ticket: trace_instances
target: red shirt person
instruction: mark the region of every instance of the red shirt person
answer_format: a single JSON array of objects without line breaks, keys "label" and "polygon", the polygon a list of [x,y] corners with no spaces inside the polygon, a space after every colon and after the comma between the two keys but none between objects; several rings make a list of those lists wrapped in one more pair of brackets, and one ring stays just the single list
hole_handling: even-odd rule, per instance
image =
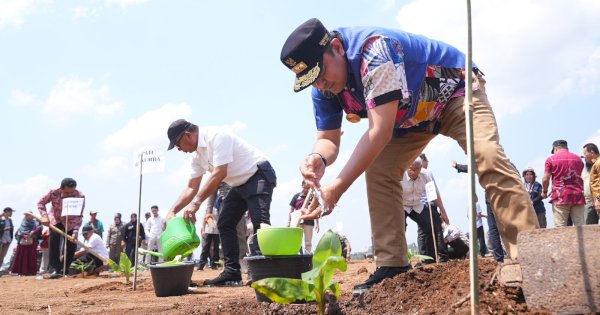
[{"label": "red shirt person", "polygon": [[567,141],[563,140],[557,140],[553,142],[552,151],[552,155],[545,160],[545,173],[542,182],[542,198],[547,198],[550,178],[552,178],[552,188],[550,198],[553,209],[554,222],[556,227],[567,225],[567,221],[570,216],[574,226],[579,226],[584,224],[585,200],[583,190],[583,182],[581,175],[584,165],[579,156],[568,151]]}]

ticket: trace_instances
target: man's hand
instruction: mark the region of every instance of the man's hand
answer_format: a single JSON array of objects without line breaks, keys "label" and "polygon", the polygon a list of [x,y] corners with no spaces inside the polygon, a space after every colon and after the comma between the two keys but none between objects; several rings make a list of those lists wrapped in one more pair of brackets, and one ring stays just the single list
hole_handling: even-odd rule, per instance
[{"label": "man's hand", "polygon": [[451,160],[451,166],[454,168],[456,168],[457,164],[458,163],[454,160]]},{"label": "man's hand", "polygon": [[185,223],[189,223],[190,221],[195,224],[196,220],[196,213],[198,210],[199,209],[199,205],[194,205],[196,204],[192,203],[186,207],[183,214],[184,220],[187,222]]},{"label": "man's hand", "polygon": [[549,196],[547,196],[547,192],[543,192],[540,194],[541,198],[541,199],[545,199]]},{"label": "man's hand", "polygon": [[41,217],[39,221],[42,225],[47,226],[49,226],[49,219],[47,215],[45,215]]},{"label": "man's hand", "polygon": [[318,154],[311,154],[304,158],[304,159],[300,166],[300,170],[302,175],[306,181],[311,187],[318,188],[320,187],[320,181],[324,174],[326,167],[325,163]]},{"label": "man's hand", "polygon": [[597,213],[600,214],[600,202],[599,200],[595,200],[594,205],[594,207]]},{"label": "man's hand", "polygon": [[325,216],[331,214],[333,210],[341,196],[341,190],[339,189],[336,181],[332,182],[334,183],[322,187],[319,191],[315,191],[315,197],[312,202],[309,209],[313,212],[317,207],[317,206],[321,205],[321,216]]},{"label": "man's hand", "polygon": [[122,249],[125,249],[126,247],[126,242],[124,241],[122,241],[121,244]]}]

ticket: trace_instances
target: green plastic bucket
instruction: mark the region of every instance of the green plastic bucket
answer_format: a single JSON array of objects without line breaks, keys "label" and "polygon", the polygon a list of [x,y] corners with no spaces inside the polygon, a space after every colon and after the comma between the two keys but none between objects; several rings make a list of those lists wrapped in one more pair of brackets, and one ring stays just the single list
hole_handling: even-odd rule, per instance
[{"label": "green plastic bucket", "polygon": [[258,229],[257,234],[258,243],[261,251],[264,256],[281,256],[298,255],[301,247],[303,232],[303,228],[291,227],[272,227],[270,228],[264,228]]},{"label": "green plastic bucket", "polygon": [[175,217],[167,222],[165,231],[160,235],[160,240],[163,251],[163,257],[165,261],[171,260],[178,255],[185,257],[192,253],[200,244],[200,239],[196,232],[195,225],[192,223],[186,223],[182,217]]}]

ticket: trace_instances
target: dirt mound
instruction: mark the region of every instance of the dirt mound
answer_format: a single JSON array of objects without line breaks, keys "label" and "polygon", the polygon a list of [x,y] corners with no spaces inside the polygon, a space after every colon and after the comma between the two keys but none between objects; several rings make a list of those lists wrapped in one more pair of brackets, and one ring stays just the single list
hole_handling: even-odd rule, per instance
[{"label": "dirt mound", "polygon": [[[429,314],[470,313],[470,295],[469,260],[460,260],[434,265],[434,264],[416,268],[405,274],[400,275],[392,279],[386,280],[374,287],[362,297],[353,299],[341,306],[346,314],[398,314],[402,313],[419,314]],[[492,258],[479,259],[479,274],[480,308],[481,312],[493,314],[527,313],[528,309],[520,288],[505,287],[492,280],[496,272],[496,264]]]},{"label": "dirt mound", "polygon": [[[79,290],[80,293],[87,293],[101,291],[112,291],[125,292],[132,291],[132,284],[126,284],[122,281],[112,281],[110,282],[104,283],[85,288]],[[148,279],[138,279],[136,286],[137,291],[153,291],[153,287],[152,282]]]}]

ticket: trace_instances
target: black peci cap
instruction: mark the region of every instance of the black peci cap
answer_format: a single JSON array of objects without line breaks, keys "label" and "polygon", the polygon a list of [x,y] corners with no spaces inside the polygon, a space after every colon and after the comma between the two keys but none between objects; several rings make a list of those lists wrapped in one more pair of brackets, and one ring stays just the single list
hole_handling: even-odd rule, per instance
[{"label": "black peci cap", "polygon": [[312,18],[302,24],[291,33],[284,44],[281,51],[280,60],[291,70],[296,74],[296,78],[293,91],[298,92],[314,83],[319,75],[321,70],[325,48],[332,38],[328,31],[318,19]]}]

